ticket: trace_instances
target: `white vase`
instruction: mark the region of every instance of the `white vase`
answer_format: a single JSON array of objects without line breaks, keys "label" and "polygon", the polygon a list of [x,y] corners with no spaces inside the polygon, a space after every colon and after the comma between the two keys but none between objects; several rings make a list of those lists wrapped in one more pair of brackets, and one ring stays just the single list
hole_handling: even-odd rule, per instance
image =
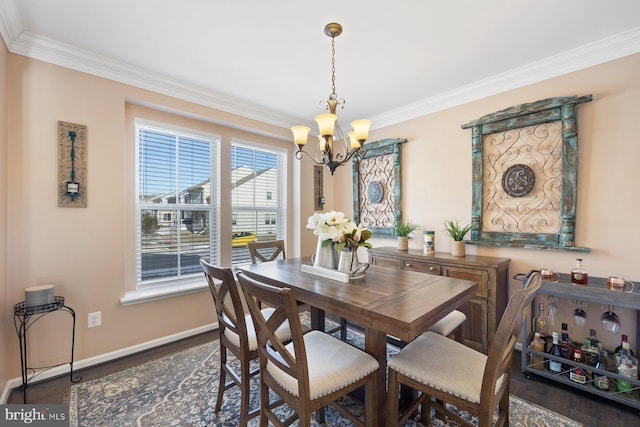
[{"label": "white vase", "polygon": [[337,265],[336,258],[336,252],[334,249],[334,243],[332,242],[325,246],[323,246],[323,240],[318,236],[318,240],[315,254],[311,257],[314,266],[330,269],[336,269]]},{"label": "white vase", "polygon": [[463,241],[453,241],[452,243],[452,247],[451,254],[454,256],[465,256],[465,242]]}]

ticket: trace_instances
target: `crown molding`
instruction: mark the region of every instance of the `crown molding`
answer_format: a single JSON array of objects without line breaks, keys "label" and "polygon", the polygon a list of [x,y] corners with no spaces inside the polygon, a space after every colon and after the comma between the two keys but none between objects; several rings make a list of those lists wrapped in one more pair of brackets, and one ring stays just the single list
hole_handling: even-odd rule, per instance
[{"label": "crown molding", "polygon": [[604,39],[516,68],[473,83],[370,118],[376,124],[373,128],[378,129],[466,103],[566,74],[614,60],[640,52],[640,26]]},{"label": "crown molding", "polygon": [[[0,0],[0,32],[10,52],[169,96],[287,129],[291,123],[300,122],[299,118],[276,112],[264,106],[241,100],[201,87],[169,78],[164,75],[122,62],[24,31],[20,17],[14,0]],[[640,52],[640,26],[632,29],[562,53],[472,83],[372,117],[374,130],[531,84],[603,63]]]},{"label": "crown molding", "polygon": [[23,31],[22,21],[16,6],[15,0],[0,0],[0,33],[8,49],[11,50],[11,46],[14,40],[18,38],[19,34]]},{"label": "crown molding", "polygon": [[216,109],[250,119],[280,127],[288,128],[290,124],[299,121],[295,117],[275,112],[264,106],[240,100],[211,90],[174,79],[169,78],[162,74],[138,67],[43,37],[24,31],[11,43],[10,49],[12,53],[104,78]]}]

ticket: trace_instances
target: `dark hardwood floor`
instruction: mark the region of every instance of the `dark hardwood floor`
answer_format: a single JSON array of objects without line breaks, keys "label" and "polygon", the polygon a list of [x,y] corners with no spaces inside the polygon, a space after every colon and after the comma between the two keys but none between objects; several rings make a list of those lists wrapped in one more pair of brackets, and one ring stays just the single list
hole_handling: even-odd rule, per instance
[{"label": "dark hardwood floor", "polygon": [[[530,402],[549,409],[582,423],[586,426],[628,427],[640,425],[639,411],[616,403],[604,400],[589,394],[581,394],[572,388],[540,378],[527,380],[520,370],[520,353],[516,352],[513,357],[512,370],[511,393]],[[196,345],[217,339],[217,331],[213,331],[122,358],[111,362],[77,371],[84,381],[93,379],[162,357],[168,354]],[[63,403],[65,391],[72,385],[67,375],[30,385],[28,389],[28,398],[30,403]],[[7,403],[22,403],[22,391],[16,388],[11,394]]]}]

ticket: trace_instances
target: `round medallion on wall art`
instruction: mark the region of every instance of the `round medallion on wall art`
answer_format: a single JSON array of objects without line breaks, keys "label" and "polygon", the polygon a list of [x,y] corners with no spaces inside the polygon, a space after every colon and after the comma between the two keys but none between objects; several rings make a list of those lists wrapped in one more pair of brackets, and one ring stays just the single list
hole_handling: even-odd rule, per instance
[{"label": "round medallion on wall art", "polygon": [[516,197],[521,197],[525,196],[531,192],[535,183],[535,175],[533,171],[529,166],[522,164],[517,164],[509,167],[504,173],[502,181],[502,186],[504,190],[509,196]]},{"label": "round medallion on wall art", "polygon": [[384,194],[384,190],[382,185],[380,181],[370,181],[367,192],[369,199],[371,203],[379,203],[382,201]]}]

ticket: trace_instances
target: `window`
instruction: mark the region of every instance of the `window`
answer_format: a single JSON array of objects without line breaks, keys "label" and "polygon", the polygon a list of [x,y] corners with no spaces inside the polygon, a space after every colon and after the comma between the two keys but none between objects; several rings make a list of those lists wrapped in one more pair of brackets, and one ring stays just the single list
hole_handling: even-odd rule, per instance
[{"label": "window", "polygon": [[264,224],[267,225],[272,225],[276,224],[276,214],[270,213],[266,213],[264,216],[265,219]]},{"label": "window", "polygon": [[137,180],[136,210],[137,216],[137,284],[142,286],[186,278],[195,274],[202,275],[198,259],[203,256],[217,262],[217,233],[211,232],[217,222],[217,198],[215,185],[217,172],[216,153],[218,141],[212,137],[156,127],[137,122],[136,127],[137,156],[136,160]]},{"label": "window", "polygon": [[232,216],[234,220],[232,227],[233,235],[239,237],[234,239],[232,251],[232,261],[234,265],[250,261],[246,244],[249,240],[256,241],[284,239],[284,232],[286,224],[285,152],[233,142],[231,151],[232,181]]}]

